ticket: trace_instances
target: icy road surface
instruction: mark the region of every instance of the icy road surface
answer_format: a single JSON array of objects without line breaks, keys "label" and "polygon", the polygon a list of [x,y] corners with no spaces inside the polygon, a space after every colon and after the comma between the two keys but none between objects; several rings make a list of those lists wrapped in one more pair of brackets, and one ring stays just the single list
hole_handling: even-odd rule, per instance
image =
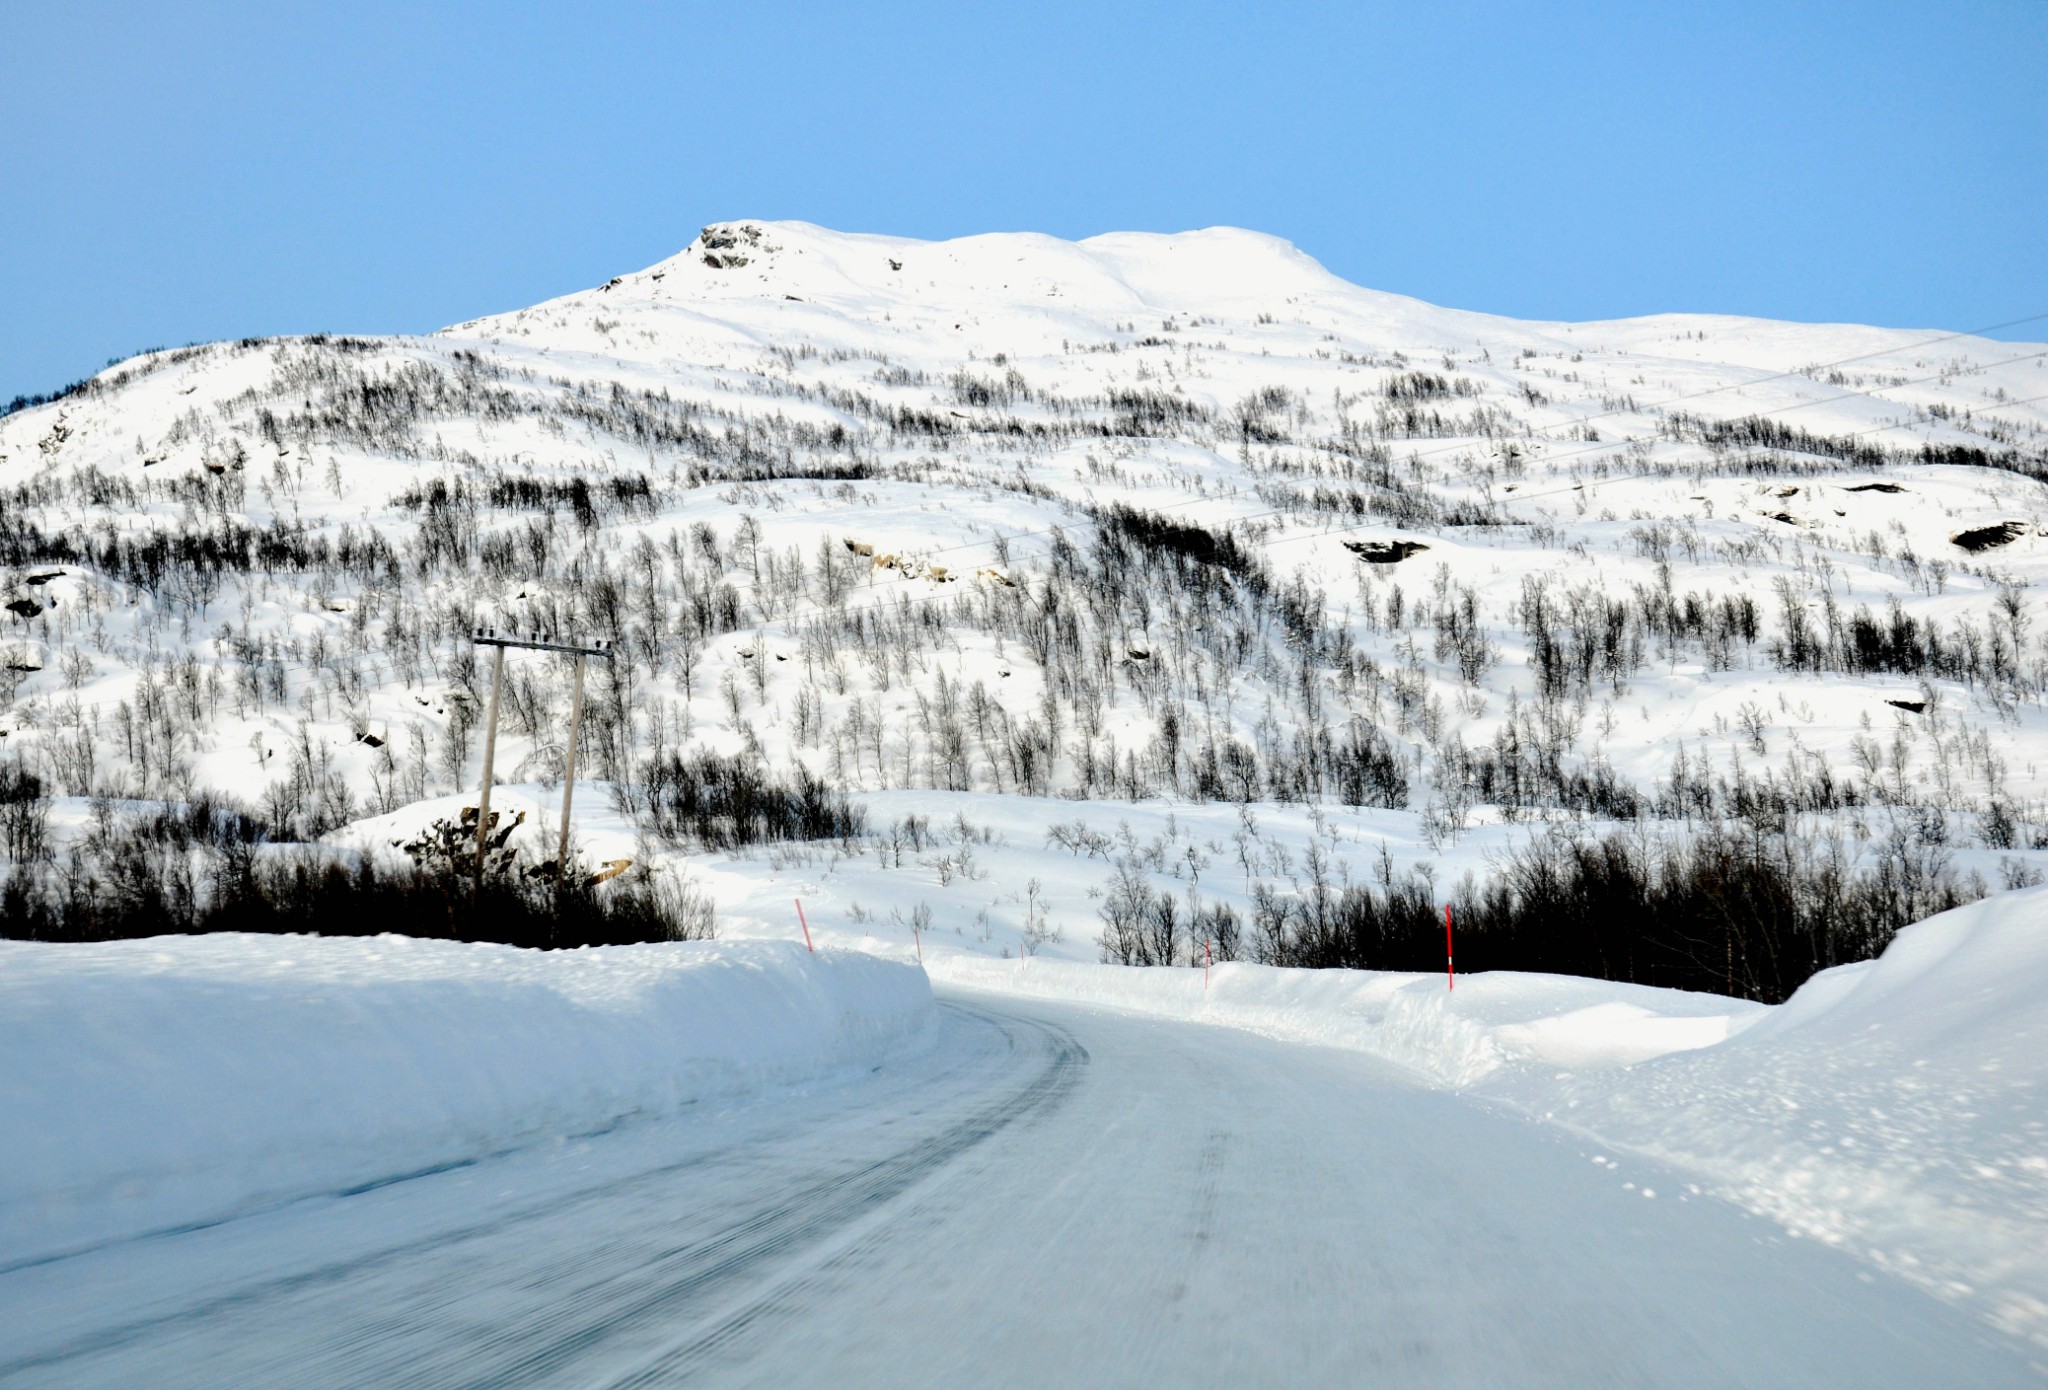
[{"label": "icy road surface", "polygon": [[912,1064],[730,1110],[625,1129],[200,1229],[0,1272],[0,1384],[11,1386],[1031,1386],[1170,1385],[1980,1387],[2042,1383],[2027,1351],[1924,1295],[1686,1190],[1682,1183],[1535,1124],[1416,1087],[1373,1060],[1193,1025],[953,994],[939,1047]]}]

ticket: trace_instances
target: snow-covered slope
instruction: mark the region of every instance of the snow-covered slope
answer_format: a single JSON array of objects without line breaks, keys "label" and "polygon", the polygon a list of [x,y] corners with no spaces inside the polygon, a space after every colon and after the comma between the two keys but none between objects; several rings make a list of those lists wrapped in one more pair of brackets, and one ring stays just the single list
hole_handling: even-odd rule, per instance
[{"label": "snow-covered slope", "polygon": [[[1933,333],[1673,316],[1600,324],[1536,324],[1452,311],[1347,285],[1284,242],[1237,230],[1059,240],[1010,234],[927,244],[775,222],[712,227],[678,257],[591,290],[419,339],[272,339],[151,354],[109,370],[74,397],[0,421],[7,571],[5,747],[66,793],[278,788],[275,810],[311,833],[473,781],[471,623],[613,634],[638,649],[594,751],[600,776],[626,775],[636,754],[689,741],[803,757],[846,785],[1104,791],[1094,757],[1151,754],[1129,792],[1189,789],[1151,743],[1166,712],[1259,754],[1265,793],[1297,776],[1279,755],[1295,731],[1367,717],[1390,732],[1420,805],[1486,803],[1457,751],[1532,735],[1528,585],[1568,615],[1594,594],[1630,601],[1618,658],[1568,683],[1577,726],[1548,731],[1565,766],[1601,764],[1646,792],[1685,744],[1716,770],[1800,762],[1870,783],[1873,745],[1905,739],[1903,796],[1954,811],[2038,800],[2042,635],[2026,590],[2042,568],[2048,348]],[[1097,508],[1120,502],[1235,537],[1284,598],[1221,628],[1184,594],[1104,595],[1047,649],[1025,612],[1063,565],[1053,532],[1087,551]],[[1937,649],[1770,657],[1795,608],[1815,631],[1893,606],[1937,634]],[[509,767],[544,776],[557,760],[563,673],[542,664],[512,719]],[[891,680],[847,637],[846,612],[904,602],[936,624]],[[941,675],[996,702],[963,756],[917,716],[916,695]],[[1402,539],[1427,547],[1394,564],[1363,559],[1345,543]],[[1469,591],[1477,638],[1461,640],[1453,612]],[[1038,746],[1034,775],[1017,777],[1018,741]],[[1721,600],[1754,605],[1725,623]]]},{"label": "snow-covered slope", "polygon": [[[121,364],[66,400],[0,420],[6,522],[4,748],[68,795],[230,789],[308,833],[474,783],[476,677],[465,637],[474,623],[616,636],[634,659],[599,708],[594,772],[619,779],[648,751],[696,742],[804,759],[843,785],[1112,793],[1108,764],[1142,756],[1122,791],[1190,793],[1197,754],[1239,742],[1258,757],[1257,800],[1319,775],[1286,754],[1293,734],[1365,717],[1388,732],[1418,808],[1487,819],[1471,756],[1509,736],[1649,794],[1682,746],[1716,773],[1804,766],[1954,812],[2039,803],[2043,650],[2028,588],[2042,568],[2048,348],[1933,333],[1673,316],[1600,324],[1535,324],[1442,309],[1344,284],[1284,242],[1242,231],[915,243],[780,222],[711,227],[680,256],[601,287],[420,339],[274,339],[161,352]],[[1217,617],[1187,593],[1106,594],[1042,623],[1048,583],[1146,578],[1089,570],[1096,509],[1118,502],[1236,539],[1279,597]],[[567,684],[557,665],[525,663],[503,768],[544,779],[557,763]],[[1619,648],[1551,679],[1575,717],[1537,728],[1528,591],[1536,583],[1569,641],[1617,626]],[[1891,624],[1894,604],[1915,640],[1857,647],[1855,609]],[[1423,548],[1379,564],[1346,545],[1398,539]],[[883,607],[930,624],[921,635],[871,631]],[[1775,659],[1793,616],[1825,642]],[[1177,762],[1153,743],[1169,711],[1184,730]],[[950,737],[970,696],[978,709],[964,752]],[[937,726],[916,699],[948,683]],[[865,641],[845,615],[870,608]]]}]

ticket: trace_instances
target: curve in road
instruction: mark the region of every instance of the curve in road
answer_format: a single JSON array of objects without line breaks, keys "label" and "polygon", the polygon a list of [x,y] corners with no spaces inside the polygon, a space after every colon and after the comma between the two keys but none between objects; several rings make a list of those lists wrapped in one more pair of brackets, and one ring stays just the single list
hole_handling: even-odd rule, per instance
[{"label": "curve in road", "polygon": [[1369,1059],[1221,1030],[1050,1005],[954,995],[935,1049],[878,1072],[171,1236],[130,1243],[0,1276],[0,1385],[398,1385],[428,1387],[747,1385],[2001,1386],[2042,1382],[2028,1351],[1924,1295],[1549,1128],[1423,1088]]}]

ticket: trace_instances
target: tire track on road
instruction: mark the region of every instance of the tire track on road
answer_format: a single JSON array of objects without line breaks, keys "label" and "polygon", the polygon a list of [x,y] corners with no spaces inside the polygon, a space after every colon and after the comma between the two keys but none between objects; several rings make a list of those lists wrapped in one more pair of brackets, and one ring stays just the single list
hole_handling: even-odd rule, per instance
[{"label": "tire track on road", "polygon": [[[863,1207],[885,1204],[1005,1128],[1051,1111],[1078,1085],[1089,1053],[1064,1027],[1042,1021],[990,1013],[950,1001],[946,1006],[982,1018],[1015,1038],[1022,1029],[1037,1033],[1049,1049],[1044,1068],[1023,1088],[973,1114],[926,1150],[910,1150],[863,1173],[857,1186],[869,1196]],[[688,1380],[697,1369],[726,1358],[730,1348],[778,1317],[801,1308],[804,1292],[890,1234],[885,1229],[831,1255],[824,1263],[795,1280],[779,1283],[634,1371],[606,1383],[608,1390],[634,1390]],[[841,1220],[821,1211],[812,1245],[852,1225],[861,1212],[849,1212]]]},{"label": "tire track on road", "polygon": [[[38,1354],[0,1362],[0,1382],[95,1376],[100,1368],[168,1353],[198,1383],[360,1384],[396,1382],[422,1387],[528,1386],[555,1378],[586,1384],[609,1346],[625,1362],[647,1351],[650,1332],[670,1342],[670,1325],[829,1240],[1004,1128],[1057,1104],[1077,1082],[1088,1053],[1066,1030],[949,1003],[940,1006],[995,1033],[993,1057],[939,1068],[938,1128],[839,1171],[801,1150],[807,1125],[546,1202],[531,1200],[422,1240],[204,1295],[167,1315],[138,1318]],[[765,1186],[759,1174],[793,1169],[767,1202],[756,1201],[707,1232],[692,1208],[680,1220],[699,1228],[668,1245],[636,1214],[703,1202],[695,1176],[713,1168]],[[589,1220],[573,1248],[548,1261],[507,1262],[495,1276],[524,1314],[481,1322],[462,1308],[464,1297],[490,1291],[461,1276],[489,1263],[493,1245],[533,1230],[536,1248],[555,1243],[565,1215]],[[214,1363],[209,1345],[223,1341],[230,1356],[253,1349],[228,1329],[250,1327],[261,1342],[265,1323],[293,1329],[255,1365]],[[931,1089],[913,1078],[887,1097],[905,1105],[879,1123],[917,1122]],[[349,1306],[391,1283],[401,1285],[401,1305]],[[438,1261],[457,1277],[436,1279]]]}]

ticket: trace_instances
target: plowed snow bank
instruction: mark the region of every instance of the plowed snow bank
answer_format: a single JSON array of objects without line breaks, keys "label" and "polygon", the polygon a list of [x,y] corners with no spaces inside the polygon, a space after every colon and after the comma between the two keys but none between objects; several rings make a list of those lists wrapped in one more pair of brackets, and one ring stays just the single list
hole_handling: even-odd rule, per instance
[{"label": "plowed snow bank", "polygon": [[550,953],[403,938],[330,939],[222,935],[73,946],[0,942],[0,1264],[12,1264],[111,1238],[208,1221],[283,1200],[357,1187],[468,1160],[541,1138],[588,1133],[623,1121],[874,1064],[898,1050],[925,1045],[935,1025],[929,983],[917,968],[864,955],[767,942],[667,944]]},{"label": "plowed snow bank", "polygon": [[1137,969],[1037,959],[1012,961],[935,953],[928,966],[935,979],[967,987],[1074,1000],[1244,1029],[1277,1038],[1333,1045],[1373,1053],[1446,1087],[1467,1088],[1518,1062],[1544,1069],[1617,1067],[1684,1049],[1717,1044],[1767,1014],[1764,1006],[1717,996],[1567,977],[1503,972],[1463,977],[1449,993],[1444,975],[1276,968],[1238,963],[1214,966],[1205,985],[1202,970]]}]

